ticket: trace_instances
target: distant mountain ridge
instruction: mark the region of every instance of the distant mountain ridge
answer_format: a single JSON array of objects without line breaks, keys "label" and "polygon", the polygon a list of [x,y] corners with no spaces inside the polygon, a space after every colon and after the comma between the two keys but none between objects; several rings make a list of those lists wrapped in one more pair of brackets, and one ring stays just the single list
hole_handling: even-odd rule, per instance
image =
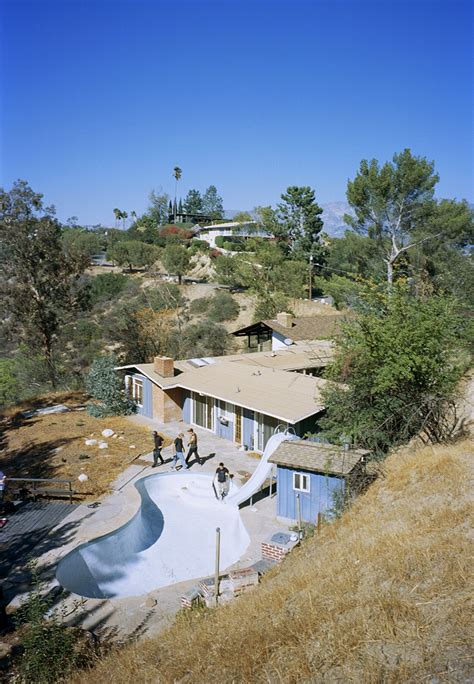
[{"label": "distant mountain ridge", "polygon": [[[352,213],[351,209],[348,203],[343,201],[337,201],[329,203],[321,203],[320,205],[323,209],[322,218],[324,222],[323,232],[332,237],[343,237],[344,233],[349,227],[344,221],[344,214],[348,213]],[[231,219],[243,210],[225,210],[225,217]],[[251,210],[249,213],[252,214]]]}]

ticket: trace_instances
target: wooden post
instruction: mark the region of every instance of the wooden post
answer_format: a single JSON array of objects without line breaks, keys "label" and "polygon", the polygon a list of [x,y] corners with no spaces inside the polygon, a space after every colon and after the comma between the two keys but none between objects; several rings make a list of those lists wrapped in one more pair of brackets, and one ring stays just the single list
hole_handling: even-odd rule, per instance
[{"label": "wooden post", "polygon": [[318,512],[317,517],[317,533],[319,534],[321,530],[322,522],[322,516],[321,512]]},{"label": "wooden post", "polygon": [[215,569],[215,584],[214,588],[215,592],[215,605],[218,606],[219,581],[220,565],[220,529],[218,526],[216,529],[216,546]]},{"label": "wooden post", "polygon": [[298,493],[296,496],[297,511],[298,531],[298,538],[301,540],[302,535],[301,530],[302,532],[301,517],[301,505],[300,496]]}]

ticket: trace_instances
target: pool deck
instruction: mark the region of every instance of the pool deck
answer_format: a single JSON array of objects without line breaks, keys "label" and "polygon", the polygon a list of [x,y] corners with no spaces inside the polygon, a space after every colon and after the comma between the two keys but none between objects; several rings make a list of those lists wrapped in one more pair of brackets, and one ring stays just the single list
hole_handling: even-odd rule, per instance
[{"label": "pool deck", "polygon": [[[115,639],[155,635],[168,625],[180,608],[180,598],[182,594],[197,584],[197,578],[155,590],[143,596],[112,599],[82,599],[73,593],[59,599],[59,606],[66,614],[70,612],[67,621]],[[61,528],[65,527],[70,531],[66,543],[48,550],[38,558],[40,565],[46,569],[45,575],[50,581],[49,588],[53,590],[57,582],[54,577],[54,569],[61,558],[80,544],[117,529],[132,517],[139,507],[140,498],[134,484],[138,479],[154,474],[171,471],[172,447],[163,450],[164,465],[152,469],[152,453],[140,457],[140,461],[148,461],[148,467],[140,463],[130,465],[112,484],[113,493],[94,504],[81,504],[57,526],[55,533],[61,538]],[[191,470],[209,475],[214,473],[219,462],[223,461],[235,478],[237,484],[242,485],[254,471],[259,461],[244,451],[240,451],[236,445],[205,430],[194,427],[198,440],[200,457],[206,459],[203,466],[191,461]],[[276,498],[267,496],[261,499],[257,496],[252,504],[240,509],[241,517],[251,539],[249,546],[241,559],[231,567],[235,569],[244,568],[261,559],[261,542],[272,533],[286,530],[285,526],[276,520]],[[141,416],[132,416],[132,421],[157,430],[173,439],[180,431],[185,433],[189,426],[182,422],[159,424]],[[17,606],[22,596],[20,591],[12,603]]]}]

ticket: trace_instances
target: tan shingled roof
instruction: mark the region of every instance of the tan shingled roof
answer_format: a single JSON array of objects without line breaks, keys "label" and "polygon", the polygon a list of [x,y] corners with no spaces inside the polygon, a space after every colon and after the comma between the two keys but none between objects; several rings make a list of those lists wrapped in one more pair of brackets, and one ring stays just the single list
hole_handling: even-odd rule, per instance
[{"label": "tan shingled roof", "polygon": [[339,331],[341,323],[345,318],[345,314],[340,313],[331,315],[317,315],[293,318],[292,327],[286,327],[282,325],[275,319],[268,319],[263,321],[263,323],[286,338],[294,340],[306,340],[330,338]]},{"label": "tan shingled roof", "polygon": [[174,379],[177,386],[236,404],[243,407],[263,413],[289,423],[294,423],[325,409],[321,396],[321,390],[328,382],[320,378],[268,368],[255,368],[246,364],[227,362],[221,362],[183,373]]},{"label": "tan shingled roof", "polygon": [[364,455],[370,452],[363,450],[351,450],[347,451],[340,447],[333,445],[328,445],[302,440],[281,442],[268,461],[283,466],[303,469],[315,472],[326,473],[330,475],[346,475],[351,472]]},{"label": "tan shingled roof", "polygon": [[[206,360],[215,363],[229,362],[242,363],[259,367],[265,367],[291,371],[312,368],[325,367],[332,361],[334,354],[334,347],[332,342],[328,340],[316,340],[311,342],[301,342],[288,348],[271,351],[243,353],[214,357],[206,357]],[[182,372],[196,368],[195,359],[175,360],[174,367]]]},{"label": "tan shingled roof", "polygon": [[117,369],[135,368],[151,380],[164,389],[178,387],[230,402],[242,407],[262,413],[293,424],[325,409],[321,395],[321,390],[328,382],[320,378],[269,368],[257,368],[248,364],[223,361],[184,372],[171,378],[164,378],[153,371],[153,364],[131,364]]}]

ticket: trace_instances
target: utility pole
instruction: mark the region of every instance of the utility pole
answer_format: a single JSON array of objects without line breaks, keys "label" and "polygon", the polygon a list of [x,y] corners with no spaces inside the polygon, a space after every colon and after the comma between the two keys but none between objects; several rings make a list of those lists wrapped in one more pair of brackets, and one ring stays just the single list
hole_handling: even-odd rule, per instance
[{"label": "utility pole", "polygon": [[219,585],[220,563],[220,529],[218,526],[216,529],[216,546],[215,569],[215,579],[214,583],[215,601],[215,605],[218,606]]},{"label": "utility pole", "polygon": [[312,298],[312,278],[313,260],[313,256],[314,255],[310,254],[309,259],[309,299],[311,302]]}]

